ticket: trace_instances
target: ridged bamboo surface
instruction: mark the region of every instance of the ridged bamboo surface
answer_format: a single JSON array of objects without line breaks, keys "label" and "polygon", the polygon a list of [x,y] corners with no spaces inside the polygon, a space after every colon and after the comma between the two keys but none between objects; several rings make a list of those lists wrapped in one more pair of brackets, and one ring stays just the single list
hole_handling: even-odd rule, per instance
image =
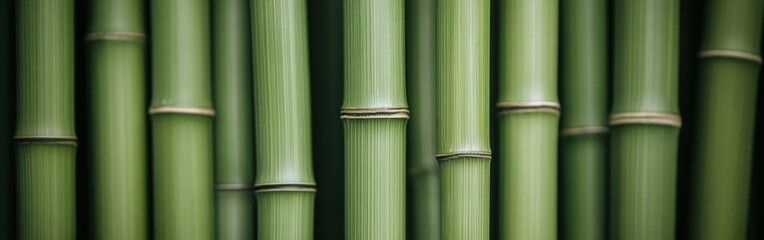
[{"label": "ridged bamboo surface", "polygon": [[[90,102],[92,121],[91,139],[93,186],[93,236],[98,239],[148,239],[147,148],[145,90],[145,38],[133,39],[86,39],[88,45],[91,94]],[[116,34],[127,33],[144,34],[143,2],[135,0],[122,0],[118,1],[92,1],[89,34]]]},{"label": "ridged bamboo surface", "polygon": [[257,193],[258,217],[258,239],[313,239],[314,192],[306,191],[266,191]]},{"label": "ridged bamboo surface", "polygon": [[[758,81],[761,63],[731,56],[701,57],[699,96],[698,101],[698,136],[695,147],[696,166],[692,214],[691,236],[695,239],[746,239],[749,192],[753,152],[754,129]],[[706,17],[701,51],[729,51],[760,56],[760,47],[763,7],[763,2],[756,0],[738,0],[728,1],[708,0],[706,7]]]},{"label": "ridged bamboo surface", "polygon": [[216,239],[237,240],[248,240],[256,238],[256,210],[255,193],[250,190],[240,190],[238,191],[217,191],[215,194],[216,233]]},{"label": "ridged bamboo surface", "polygon": [[3,194],[0,198],[0,212],[9,213],[0,216],[0,238],[9,239],[15,239],[16,226],[15,203],[15,163],[14,159],[12,138],[13,138],[15,111],[14,107],[15,101],[14,85],[15,81],[15,51],[14,10],[13,1],[0,1],[0,46],[7,46],[0,49],[0,160],[0,190]]},{"label": "ridged bamboo surface", "polygon": [[[490,171],[489,114],[490,104],[489,96],[490,0],[469,1],[448,0],[437,3],[437,92],[437,154],[456,157],[440,162],[441,190],[441,238],[446,239],[489,239],[490,182]],[[484,158],[469,157],[476,155],[484,156]]]}]

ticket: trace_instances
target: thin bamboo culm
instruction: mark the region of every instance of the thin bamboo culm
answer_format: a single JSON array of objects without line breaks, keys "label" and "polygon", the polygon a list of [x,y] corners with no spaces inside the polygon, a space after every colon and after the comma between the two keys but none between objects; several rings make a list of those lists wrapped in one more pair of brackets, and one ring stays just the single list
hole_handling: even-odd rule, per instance
[{"label": "thin bamboo culm", "polygon": [[144,60],[145,56],[145,40],[143,14],[143,2],[139,0],[92,0],[88,33],[85,38],[88,47],[89,61],[90,100],[92,121],[91,142],[93,185],[93,236],[97,239],[148,239],[147,171],[145,92]]},{"label": "thin bamboo culm", "polygon": [[573,240],[599,240],[606,239],[606,171],[607,149],[607,95],[608,91],[607,76],[607,26],[606,18],[607,8],[605,0],[569,0],[560,2],[562,22],[561,36],[561,98],[563,106],[560,137],[560,188],[560,237]]},{"label": "thin bamboo culm", "polygon": [[17,1],[17,61],[18,66],[17,93],[17,126],[15,134],[17,169],[17,219],[19,239],[75,239],[76,235],[75,224],[75,175],[76,143],[74,110],[74,3],[70,0],[52,1],[36,0]]},{"label": "thin bamboo culm", "polygon": [[489,98],[490,0],[469,1],[453,0],[445,0],[437,3],[437,104],[437,158],[440,167],[441,187],[441,239],[489,239],[490,175],[490,162],[491,156],[489,126]]},{"label": "thin bamboo culm", "polygon": [[345,70],[344,99],[341,112],[345,130],[345,206],[346,239],[405,239],[406,128],[408,117],[408,108],[406,100],[405,63],[405,44],[404,31],[405,23],[404,0],[378,1],[364,1],[346,0],[344,4]]},{"label": "thin bamboo culm", "polygon": [[722,239],[739,240],[746,239],[746,233],[752,153],[753,155],[754,125],[756,112],[757,88],[761,63],[760,46],[763,4],[761,0],[708,0],[705,9],[704,33],[700,53],[700,82],[698,104],[699,108],[697,129],[698,137],[693,148],[696,167],[693,196],[689,199],[693,202],[691,233],[692,239]]},{"label": "thin bamboo culm", "polygon": [[614,52],[614,103],[610,118],[611,136],[611,219],[610,239],[649,239],[660,240],[675,239],[675,216],[677,152],[681,121],[678,104],[678,78],[679,0],[649,0],[641,1],[619,0],[615,2]]},{"label": "thin bamboo culm", "polygon": [[15,66],[14,51],[15,47],[14,43],[15,33],[13,25],[15,15],[13,1],[0,1],[0,46],[6,46],[0,49],[0,159],[4,159],[0,163],[0,190],[3,194],[0,198],[0,212],[7,213],[0,216],[0,239],[16,239],[15,189],[14,185],[15,169],[12,138],[13,140],[13,124],[15,113],[13,106],[15,102],[14,98]]},{"label": "thin bamboo culm", "polygon": [[151,116],[153,149],[154,239],[212,239],[214,235],[213,194],[213,121],[214,111],[212,107],[210,74],[209,3],[204,0],[151,0],[152,38],[152,100],[149,112]]},{"label": "thin bamboo culm", "polygon": [[216,109],[215,128],[215,233],[217,239],[254,239],[256,226],[254,183],[254,136],[253,109],[251,105],[253,100],[252,89],[250,15],[249,0],[212,0],[212,34],[214,104]]},{"label": "thin bamboo culm", "polygon": [[253,69],[255,96],[255,133],[257,157],[257,175],[255,184],[258,208],[258,239],[313,239],[313,218],[315,190],[315,182],[312,170],[312,158],[310,116],[310,93],[307,18],[307,9],[305,0],[284,1],[276,0],[251,1]]},{"label": "thin bamboo culm", "polygon": [[440,239],[440,184],[438,164],[435,157],[436,153],[436,128],[434,123],[436,115],[436,89],[435,85],[436,77],[436,46],[435,38],[436,16],[435,0],[423,0],[419,1],[407,1],[406,11],[407,67],[407,89],[412,118],[408,127],[408,143],[407,147],[408,161],[409,189],[412,194],[409,198],[410,209],[414,211],[407,213],[411,222],[409,231],[414,239],[423,240],[432,239],[430,240]]}]

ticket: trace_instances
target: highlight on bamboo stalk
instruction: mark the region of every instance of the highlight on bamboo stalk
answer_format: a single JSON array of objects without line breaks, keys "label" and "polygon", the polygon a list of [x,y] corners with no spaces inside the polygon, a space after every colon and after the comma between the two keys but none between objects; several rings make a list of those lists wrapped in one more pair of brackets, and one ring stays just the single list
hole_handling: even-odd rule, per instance
[{"label": "highlight on bamboo stalk", "polygon": [[345,169],[346,239],[405,239],[406,135],[406,126],[409,114],[406,98],[405,65],[405,23],[404,0],[382,1],[359,1],[347,0],[344,2],[345,70],[344,98],[341,114],[345,130]]},{"label": "highlight on bamboo stalk", "polygon": [[307,19],[306,1],[261,0],[251,2],[253,68],[255,97],[254,101],[257,160],[257,174],[255,185],[258,208],[258,239],[313,239],[313,222],[314,200],[316,190],[312,167],[310,95]]},{"label": "highlight on bamboo stalk", "polygon": [[620,0],[615,2],[614,53],[614,102],[610,118],[612,152],[611,175],[611,239],[675,239],[675,212],[677,161],[677,151],[681,121],[678,104],[678,60],[679,0],[656,0],[636,1]]},{"label": "highlight on bamboo stalk", "polygon": [[254,130],[252,100],[251,42],[250,13],[249,0],[212,1],[212,37],[214,106],[217,112],[214,123],[215,175],[215,233],[217,239],[255,239],[256,219],[254,185]]},{"label": "highlight on bamboo stalk", "polygon": [[561,116],[560,149],[559,197],[560,237],[566,239],[594,240],[606,239],[606,202],[607,120],[608,85],[607,80],[608,65],[607,60],[607,2],[603,0],[570,0],[560,2],[562,22],[561,31],[561,80],[561,98],[564,109]]},{"label": "highlight on bamboo stalk", "polygon": [[441,238],[446,239],[489,239],[490,177],[490,162],[491,156],[489,126],[489,98],[490,0],[469,1],[445,0],[437,3],[437,121],[437,158],[440,167],[441,187]]},{"label": "highlight on bamboo stalk", "polygon": [[14,138],[16,147],[17,173],[17,218],[19,239],[43,239],[53,237],[60,239],[76,239],[75,214],[75,166],[77,139],[75,132],[74,104],[74,5],[72,0],[53,1],[30,0],[17,2],[17,59],[18,66],[17,79],[17,123]]},{"label": "highlight on bamboo stalk", "polygon": [[763,3],[757,0],[733,0],[729,1],[707,0],[705,10],[704,34],[699,55],[700,61],[700,84],[698,97],[697,136],[694,146],[695,167],[691,214],[691,238],[696,239],[746,239],[749,191],[753,152],[754,128],[756,110],[757,88],[761,63],[760,49]]},{"label": "highlight on bamboo stalk", "polygon": [[152,88],[152,100],[149,111],[152,126],[153,160],[154,239],[212,239],[214,235],[213,194],[213,119],[215,112],[212,107],[210,74],[209,3],[204,0],[151,0]]}]

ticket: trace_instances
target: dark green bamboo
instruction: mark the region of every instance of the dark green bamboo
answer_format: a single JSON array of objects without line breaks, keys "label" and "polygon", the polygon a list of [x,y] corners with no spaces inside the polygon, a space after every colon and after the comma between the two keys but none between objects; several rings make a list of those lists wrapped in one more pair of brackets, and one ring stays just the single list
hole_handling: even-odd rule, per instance
[{"label": "dark green bamboo", "polygon": [[16,226],[15,211],[15,200],[16,196],[14,187],[15,169],[13,150],[13,121],[15,116],[15,112],[13,106],[14,102],[14,84],[15,80],[14,69],[15,65],[14,52],[14,40],[15,34],[13,25],[14,21],[14,10],[13,1],[0,1],[0,46],[7,46],[0,49],[0,212],[7,213],[0,216],[0,238],[7,239],[15,239]]},{"label": "dark green bamboo", "polygon": [[215,134],[216,232],[217,239],[253,239],[255,235],[255,199],[253,191],[254,179],[254,129],[252,101],[251,37],[249,0],[220,0],[212,2],[212,26],[214,90],[214,102],[216,111]]},{"label": "dark green bamboo", "polygon": [[437,3],[437,28],[437,140],[436,155],[439,162],[441,182],[441,222],[440,226],[442,239],[489,239],[490,179],[490,162],[491,156],[489,126],[489,98],[490,0],[469,1],[453,0],[445,0]]},{"label": "dark green bamboo", "polygon": [[409,236],[419,240],[440,239],[440,187],[437,162],[435,157],[436,153],[436,129],[435,125],[436,109],[436,43],[435,39],[436,15],[435,0],[422,0],[420,1],[407,1],[406,9],[407,69],[407,82],[408,98],[410,102],[411,114],[415,117],[410,120],[407,149],[408,157],[408,173],[411,180],[409,186],[411,195],[409,201],[410,207],[413,211],[408,213],[410,221]]},{"label": "dark green bamboo", "polygon": [[606,21],[607,9],[605,0],[569,0],[560,2],[562,19],[561,36],[561,95],[564,108],[561,121],[560,178],[560,236],[565,239],[597,240],[606,238],[606,202],[607,116],[607,48]]},{"label": "dark green bamboo", "polygon": [[344,5],[345,83],[342,115],[345,131],[345,209],[346,239],[405,239],[405,215],[406,127],[408,116],[405,79],[405,23],[404,0],[378,1],[363,1],[345,0]]},{"label": "dark green bamboo", "polygon": [[92,0],[88,33],[85,38],[88,45],[89,60],[90,96],[92,123],[91,139],[93,186],[93,236],[97,239],[148,239],[147,169],[144,61],[145,35],[143,16],[143,2],[139,0]]},{"label": "dark green bamboo", "polygon": [[676,171],[679,130],[681,123],[678,106],[678,60],[679,0],[647,0],[641,1],[619,0],[615,2],[614,67],[614,103],[610,120],[612,130],[611,145],[612,149],[611,182],[611,239],[674,239],[675,227]]},{"label": "dark green bamboo", "polygon": [[17,2],[17,65],[18,69],[17,90],[17,126],[15,134],[17,167],[17,196],[18,202],[17,217],[19,239],[74,239],[76,235],[75,220],[75,175],[76,143],[74,111],[74,3],[70,0],[54,1],[31,0]]},{"label": "dark green bamboo", "polygon": [[159,239],[212,239],[214,235],[213,196],[213,130],[210,74],[209,3],[204,0],[151,0],[152,39],[152,102],[149,112],[152,121],[154,213],[154,238]]},{"label": "dark green bamboo", "polygon": [[759,0],[707,0],[703,41],[699,55],[701,59],[699,96],[698,101],[698,136],[694,154],[696,163],[695,182],[693,202],[691,234],[693,239],[746,239],[748,205],[757,93],[757,87],[761,62],[760,49],[763,3]]},{"label": "dark green bamboo", "polygon": [[311,130],[310,121],[310,93],[307,20],[306,1],[257,0],[251,2],[253,63],[255,98],[255,125],[257,152],[257,176],[255,184],[258,206],[258,239],[313,239],[313,217],[315,185],[312,169]]}]

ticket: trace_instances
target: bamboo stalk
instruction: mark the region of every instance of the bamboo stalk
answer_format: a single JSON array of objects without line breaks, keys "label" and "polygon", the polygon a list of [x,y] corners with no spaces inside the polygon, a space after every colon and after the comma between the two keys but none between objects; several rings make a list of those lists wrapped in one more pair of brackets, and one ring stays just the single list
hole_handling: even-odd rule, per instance
[{"label": "bamboo stalk", "polygon": [[673,239],[675,231],[675,202],[677,154],[679,131],[681,124],[678,106],[678,54],[679,0],[657,0],[635,1],[621,0],[615,2],[614,75],[614,102],[610,123],[612,127],[611,204],[611,239]]},{"label": "bamboo stalk", "polygon": [[13,1],[0,1],[0,46],[6,46],[0,49],[0,158],[3,159],[0,163],[0,192],[4,193],[0,199],[0,212],[7,213],[0,216],[0,238],[7,239],[16,239],[15,198],[15,162],[10,159],[14,158],[12,141],[13,137],[15,111],[13,107],[15,95],[14,87],[15,77],[14,72],[15,66],[14,51],[15,47],[14,40],[15,35],[14,26],[14,9]]},{"label": "bamboo stalk", "polygon": [[153,158],[154,208],[154,238],[159,239],[210,239],[214,238],[212,148],[213,128],[212,117],[214,113],[211,101],[210,81],[209,6],[208,1],[198,0],[151,0],[152,38],[152,103],[149,111],[152,123]]},{"label": "bamboo stalk", "polygon": [[344,4],[345,68],[345,78],[344,99],[341,112],[345,130],[345,167],[346,239],[405,239],[405,160],[406,155],[405,142],[408,113],[405,86],[405,51],[404,27],[405,21],[404,2],[400,0],[382,1],[358,1],[346,0]]},{"label": "bamboo stalk", "polygon": [[489,96],[490,0],[471,1],[446,0],[437,3],[437,146],[436,150],[440,168],[441,186],[441,238],[446,239],[489,239],[490,180],[490,165],[491,153],[489,139]]},{"label": "bamboo stalk", "polygon": [[498,110],[499,114],[501,155],[500,168],[500,236],[504,239],[557,239],[557,145],[559,114],[559,106],[557,94],[558,5],[556,0],[526,0],[506,2],[502,7],[502,17],[500,64],[506,67],[506,71],[500,71]]},{"label": "bamboo stalk", "polygon": [[17,38],[18,54],[16,59],[18,64],[17,97],[17,126],[15,134],[17,163],[18,204],[17,217],[19,239],[74,239],[76,235],[75,220],[75,162],[76,142],[74,113],[74,4],[71,0],[54,1],[30,0],[17,2]]},{"label": "bamboo stalk", "polygon": [[561,117],[561,138],[560,174],[561,180],[560,212],[561,220],[560,232],[562,238],[589,240],[605,239],[606,227],[606,200],[607,118],[607,67],[606,2],[602,0],[571,0],[560,2],[562,19],[561,66],[562,103],[565,108]]},{"label": "bamboo stalk", "polygon": [[91,7],[90,25],[85,40],[88,43],[91,87],[92,145],[91,149],[93,169],[93,230],[95,239],[148,239],[148,227],[146,223],[148,219],[146,179],[147,159],[146,142],[144,62],[144,38],[143,5],[141,0],[93,0]]},{"label": "bamboo stalk", "polygon": [[706,7],[705,32],[699,56],[701,60],[699,96],[698,135],[694,154],[697,165],[695,174],[691,232],[692,239],[746,239],[751,160],[753,152],[754,128],[758,82],[761,62],[760,45],[763,4],[758,0],[738,0],[728,1],[708,0]]},{"label": "bamboo stalk", "polygon": [[252,226],[256,223],[254,187],[254,144],[252,96],[251,45],[249,0],[221,0],[213,2],[213,52],[214,96],[216,113],[215,126],[215,143],[216,233],[217,239],[254,239],[256,230]]},{"label": "bamboo stalk", "polygon": [[435,84],[436,70],[436,49],[435,45],[436,9],[434,0],[423,0],[421,1],[407,1],[406,11],[407,27],[406,31],[407,45],[407,80],[408,98],[410,102],[411,114],[415,117],[410,120],[408,131],[409,135],[407,148],[411,195],[409,199],[410,209],[415,211],[408,213],[412,222],[409,229],[414,239],[440,239],[440,204],[439,195],[440,181],[438,173],[439,169],[435,158],[436,152],[435,120],[436,110],[436,88]]},{"label": "bamboo stalk", "polygon": [[255,184],[258,203],[258,239],[313,239],[313,216],[315,185],[312,169],[311,131],[310,124],[310,90],[308,58],[307,11],[305,1],[260,0],[251,2],[253,63],[255,98],[255,126],[257,150],[257,176]]}]

